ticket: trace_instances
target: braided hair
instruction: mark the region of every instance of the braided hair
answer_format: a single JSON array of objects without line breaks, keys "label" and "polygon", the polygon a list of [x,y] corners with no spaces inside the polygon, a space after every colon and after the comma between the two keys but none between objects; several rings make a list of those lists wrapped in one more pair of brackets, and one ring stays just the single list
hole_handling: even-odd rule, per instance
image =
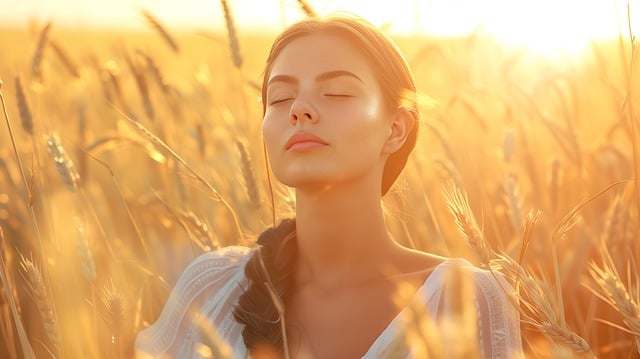
[{"label": "braided hair", "polygon": [[280,324],[281,319],[276,306],[272,301],[268,286],[272,285],[276,295],[284,302],[288,299],[293,289],[297,252],[295,219],[285,219],[276,227],[270,228],[260,234],[257,242],[260,247],[249,260],[245,268],[245,275],[249,281],[249,285],[245,292],[241,295],[233,314],[237,322],[244,325],[242,335],[246,347],[250,349],[265,345],[282,354],[284,349],[283,335]]}]

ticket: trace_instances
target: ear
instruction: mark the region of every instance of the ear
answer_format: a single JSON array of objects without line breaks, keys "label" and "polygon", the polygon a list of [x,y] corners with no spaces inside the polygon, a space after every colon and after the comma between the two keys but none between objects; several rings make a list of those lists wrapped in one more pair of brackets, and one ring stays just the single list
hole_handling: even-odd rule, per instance
[{"label": "ear", "polygon": [[385,142],[383,149],[383,153],[390,154],[394,153],[402,147],[406,141],[408,136],[416,125],[416,116],[414,112],[404,107],[399,107],[396,111],[395,116],[390,125],[389,131],[389,135]]}]

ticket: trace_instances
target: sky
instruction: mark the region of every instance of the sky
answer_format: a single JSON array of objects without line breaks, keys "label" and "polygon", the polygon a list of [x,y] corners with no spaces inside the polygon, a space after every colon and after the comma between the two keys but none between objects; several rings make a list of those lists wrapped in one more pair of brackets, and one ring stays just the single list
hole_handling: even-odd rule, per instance
[{"label": "sky", "polygon": [[[520,42],[548,48],[569,48],[573,46],[582,46],[592,38],[603,38],[617,36],[620,21],[627,32],[626,9],[629,2],[635,28],[640,29],[640,0],[381,0],[306,0],[322,15],[344,11],[354,13],[380,26],[385,25],[389,32],[400,34],[430,34],[450,36],[467,35],[479,26],[506,42]],[[0,25],[26,26],[31,19],[41,22],[52,20],[56,26],[78,28],[89,27],[142,28],[146,25],[139,11],[144,8],[171,29],[221,30],[224,26],[224,19],[219,0],[0,0]],[[296,0],[227,0],[236,19],[237,27],[243,31],[258,29],[276,30],[303,17]]]}]

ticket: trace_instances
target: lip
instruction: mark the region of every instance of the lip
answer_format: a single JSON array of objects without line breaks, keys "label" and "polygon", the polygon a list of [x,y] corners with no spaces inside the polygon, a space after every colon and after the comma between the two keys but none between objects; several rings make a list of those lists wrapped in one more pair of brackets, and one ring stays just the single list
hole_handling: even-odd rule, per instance
[{"label": "lip", "polygon": [[306,132],[297,132],[289,138],[285,146],[286,150],[291,151],[301,151],[315,148],[327,145],[325,141],[318,137],[310,133]]}]

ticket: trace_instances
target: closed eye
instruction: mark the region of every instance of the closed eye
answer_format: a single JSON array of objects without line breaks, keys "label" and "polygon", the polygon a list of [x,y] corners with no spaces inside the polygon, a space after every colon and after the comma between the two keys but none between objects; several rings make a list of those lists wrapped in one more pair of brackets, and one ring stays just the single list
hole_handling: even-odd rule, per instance
[{"label": "closed eye", "polygon": [[345,94],[324,94],[324,96],[329,97],[346,98],[354,97],[353,95]]},{"label": "closed eye", "polygon": [[292,98],[282,98],[284,99],[279,99],[271,101],[269,104],[270,105],[274,105],[286,102],[294,99]]}]

